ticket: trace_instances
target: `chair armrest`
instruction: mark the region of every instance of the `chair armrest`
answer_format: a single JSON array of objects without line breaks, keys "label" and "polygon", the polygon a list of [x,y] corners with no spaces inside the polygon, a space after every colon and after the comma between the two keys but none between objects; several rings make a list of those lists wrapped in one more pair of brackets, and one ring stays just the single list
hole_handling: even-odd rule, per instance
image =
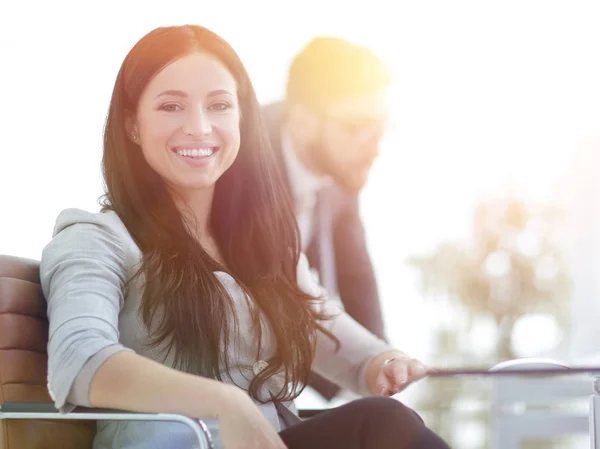
[{"label": "chair armrest", "polygon": [[53,403],[47,402],[5,402],[0,405],[0,419],[40,419],[63,420],[113,420],[136,421],[162,421],[183,423],[192,429],[200,445],[200,449],[219,449],[220,443],[218,439],[218,425],[216,419],[208,419],[196,420],[182,415],[161,413],[140,413],[128,411],[95,408],[77,407],[69,413],[61,413],[55,408]]}]

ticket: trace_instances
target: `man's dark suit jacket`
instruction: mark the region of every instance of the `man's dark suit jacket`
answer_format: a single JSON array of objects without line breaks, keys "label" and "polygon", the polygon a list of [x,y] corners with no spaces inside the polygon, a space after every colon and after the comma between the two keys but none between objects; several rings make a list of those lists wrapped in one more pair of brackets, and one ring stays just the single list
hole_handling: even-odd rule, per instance
[{"label": "man's dark suit jacket", "polygon": [[[324,283],[330,296],[339,295],[345,309],[353,318],[380,338],[384,339],[383,323],[374,270],[367,250],[363,225],[359,215],[358,196],[349,194],[335,185],[323,189],[319,194],[313,221],[317,227],[307,248],[307,256],[311,267],[318,271],[322,280],[324,271],[333,269],[337,291],[328,291],[333,288]],[[288,180],[287,188],[291,198],[293,198],[282,151],[281,136],[281,126],[283,107],[280,102],[263,107],[263,114],[273,149]],[[326,398],[331,399],[338,391],[338,387],[326,381],[313,373],[309,384]],[[334,267],[325,267],[323,261],[332,260]]]}]

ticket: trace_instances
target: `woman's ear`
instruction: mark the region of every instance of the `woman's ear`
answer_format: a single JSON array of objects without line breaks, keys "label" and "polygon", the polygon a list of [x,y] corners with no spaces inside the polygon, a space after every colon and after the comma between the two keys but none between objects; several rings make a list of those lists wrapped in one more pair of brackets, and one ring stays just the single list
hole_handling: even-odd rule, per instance
[{"label": "woman's ear", "polygon": [[125,121],[125,128],[128,138],[134,143],[139,144],[139,138],[138,127],[137,122],[132,114],[127,114]]}]

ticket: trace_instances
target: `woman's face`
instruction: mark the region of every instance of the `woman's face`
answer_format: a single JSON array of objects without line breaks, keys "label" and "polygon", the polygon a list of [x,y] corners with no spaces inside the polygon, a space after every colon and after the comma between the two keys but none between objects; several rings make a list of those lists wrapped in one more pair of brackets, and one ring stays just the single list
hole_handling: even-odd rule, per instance
[{"label": "woman's face", "polygon": [[140,98],[136,115],[130,118],[127,127],[130,136],[141,148],[144,158],[153,170],[157,172],[170,187],[186,196],[194,191],[213,188],[216,182],[235,160],[240,146],[240,108],[238,103],[236,82],[225,66],[212,56],[206,53],[194,52],[173,62],[160,71],[148,84]]}]

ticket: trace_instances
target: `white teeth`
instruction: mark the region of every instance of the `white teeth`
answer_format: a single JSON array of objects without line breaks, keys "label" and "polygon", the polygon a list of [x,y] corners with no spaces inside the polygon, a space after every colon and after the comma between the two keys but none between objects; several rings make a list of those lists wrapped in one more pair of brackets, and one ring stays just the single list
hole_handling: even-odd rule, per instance
[{"label": "white teeth", "polygon": [[177,148],[176,151],[178,155],[189,157],[207,157],[211,156],[214,152],[214,147],[208,148],[186,149]]}]

